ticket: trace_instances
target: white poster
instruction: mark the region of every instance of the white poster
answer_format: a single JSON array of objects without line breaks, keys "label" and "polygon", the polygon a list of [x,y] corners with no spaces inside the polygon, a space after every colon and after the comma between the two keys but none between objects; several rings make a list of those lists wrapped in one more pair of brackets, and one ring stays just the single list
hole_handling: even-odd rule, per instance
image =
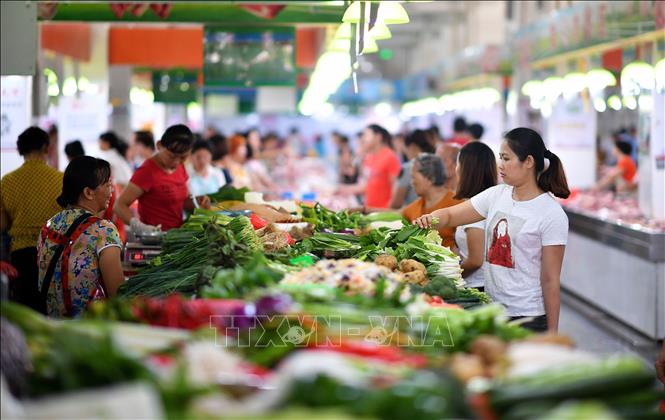
[{"label": "white poster", "polygon": [[559,99],[554,105],[548,123],[548,139],[550,147],[554,149],[559,148],[595,148],[596,126],[596,112],[590,102],[584,103],[583,99],[579,96],[570,100]]},{"label": "white poster", "polygon": [[593,186],[596,181],[596,146],[597,124],[596,111],[590,103],[585,103],[580,96],[568,101],[561,99],[554,103],[551,116],[547,119],[544,139],[549,150],[557,155],[562,161],[570,188],[587,188]]},{"label": "white poster", "polygon": [[30,93],[31,89],[31,78],[26,76],[1,76],[1,114],[0,139],[2,149],[15,149],[18,135],[30,125],[31,103]]},{"label": "white poster", "polygon": [[99,135],[108,130],[108,122],[110,106],[102,96],[81,96],[80,98],[72,97],[61,97],[59,102],[58,111],[59,145],[59,164],[61,171],[66,168],[68,161],[64,152],[65,144],[75,140],[82,141],[86,154],[94,156],[98,155],[99,149],[98,143]]},{"label": "white poster", "polygon": [[0,110],[0,150],[0,177],[17,168],[22,164],[23,160],[19,155],[16,147],[16,141],[20,133],[30,126],[31,118],[31,78],[27,76],[2,76],[0,80],[1,99]]}]

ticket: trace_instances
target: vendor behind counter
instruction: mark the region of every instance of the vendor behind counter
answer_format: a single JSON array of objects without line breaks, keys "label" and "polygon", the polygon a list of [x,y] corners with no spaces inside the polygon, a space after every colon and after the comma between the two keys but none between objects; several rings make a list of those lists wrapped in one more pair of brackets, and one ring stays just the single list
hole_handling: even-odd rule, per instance
[{"label": "vendor behind counter", "polygon": [[[188,185],[189,176],[183,164],[191,154],[194,137],[190,129],[184,125],[179,124],[170,127],[166,130],[157,145],[158,152],[151,158],[147,160],[135,172],[126,188],[117,201],[114,210],[125,224],[129,224],[135,234],[145,233],[155,231],[160,229],[164,231],[182,226],[183,220],[183,210],[193,211],[195,205],[190,196]],[[199,207],[210,207],[210,199],[205,196],[197,199]],[[138,199],[138,217],[133,217],[130,207]]]}]

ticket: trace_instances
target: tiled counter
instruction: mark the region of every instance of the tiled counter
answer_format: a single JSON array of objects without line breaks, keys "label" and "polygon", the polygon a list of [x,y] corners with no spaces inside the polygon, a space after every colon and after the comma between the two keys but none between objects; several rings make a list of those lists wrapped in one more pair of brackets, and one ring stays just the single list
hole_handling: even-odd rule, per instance
[{"label": "tiled counter", "polygon": [[659,339],[665,338],[665,233],[601,220],[589,215],[566,210],[570,223],[569,241],[566,250],[561,277],[562,287],[650,338]]}]

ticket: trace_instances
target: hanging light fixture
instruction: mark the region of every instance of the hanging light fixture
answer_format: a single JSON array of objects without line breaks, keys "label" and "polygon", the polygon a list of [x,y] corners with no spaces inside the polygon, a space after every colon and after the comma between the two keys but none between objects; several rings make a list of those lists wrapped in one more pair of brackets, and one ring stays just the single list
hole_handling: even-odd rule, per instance
[{"label": "hanging light fixture", "polygon": [[650,90],[654,88],[655,80],[654,68],[648,63],[639,61],[628,64],[622,71],[621,78],[622,95],[639,95],[641,90]]},{"label": "hanging light fixture", "polygon": [[335,33],[335,39],[348,39],[350,40],[352,36],[352,32],[351,23],[345,22],[343,22],[338,28],[336,32]]},{"label": "hanging light fixture", "polygon": [[384,40],[392,38],[392,33],[386,24],[380,23],[376,23],[372,29],[370,29],[368,33],[370,38],[374,40]]},{"label": "hanging light fixture", "polygon": [[601,91],[609,86],[616,86],[617,80],[613,73],[606,69],[602,68],[598,69],[593,69],[586,73],[586,83],[588,87],[593,93]]},{"label": "hanging light fixture", "polygon": [[354,1],[349,5],[344,14],[342,20],[345,23],[360,23],[360,1]]},{"label": "hanging light fixture", "polygon": [[585,73],[573,72],[565,76],[563,80],[563,92],[564,98],[569,99],[573,98],[576,94],[583,91],[587,86],[586,82],[587,80]]},{"label": "hanging light fixture", "polygon": [[[334,39],[330,45],[329,51],[333,51],[348,52],[351,48],[351,40],[343,39]],[[375,53],[379,51],[378,45],[374,39],[366,38],[364,43],[364,47],[362,53],[367,54]]]},{"label": "hanging light fixture", "polygon": [[655,74],[657,89],[661,91],[665,90],[665,58],[662,58],[655,66]]},{"label": "hanging light fixture", "polygon": [[389,25],[392,24],[405,24],[410,22],[409,17],[406,11],[402,5],[398,2],[394,1],[381,1],[378,11],[377,18],[377,23],[381,23]]}]

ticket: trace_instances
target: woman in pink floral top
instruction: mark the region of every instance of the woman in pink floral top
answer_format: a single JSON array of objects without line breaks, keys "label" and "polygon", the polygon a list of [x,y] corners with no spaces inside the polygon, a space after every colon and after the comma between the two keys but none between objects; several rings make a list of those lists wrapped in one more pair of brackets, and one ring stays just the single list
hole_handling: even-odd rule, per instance
[{"label": "woman in pink floral top", "polygon": [[[121,263],[121,252],[122,244],[116,226],[107,220],[96,216],[108,207],[112,188],[109,163],[103,160],[85,156],[71,160],[64,174],[62,194],[58,198],[58,203],[66,209],[51,218],[43,228],[38,244],[39,280],[40,291],[45,292],[47,315],[54,317],[77,317],[85,310],[90,301],[115,295],[118,287],[124,280]],[[54,268],[48,269],[55,257]],[[71,227],[76,222],[77,228]]]}]

